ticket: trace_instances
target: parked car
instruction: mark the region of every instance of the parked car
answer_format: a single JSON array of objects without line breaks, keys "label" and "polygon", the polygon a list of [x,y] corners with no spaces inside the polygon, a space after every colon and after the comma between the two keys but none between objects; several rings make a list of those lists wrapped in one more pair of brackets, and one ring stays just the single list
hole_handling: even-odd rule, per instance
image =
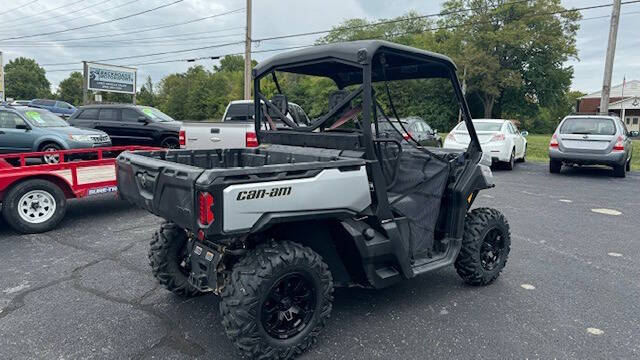
[{"label": "parked car", "polygon": [[43,99],[34,99],[27,104],[30,106],[37,107],[46,109],[58,115],[66,118],[72,115],[76,111],[76,107],[66,102],[62,101]]},{"label": "parked car", "polygon": [[[401,133],[403,140],[410,141],[411,137],[421,145],[435,147],[443,147],[442,137],[421,118],[416,116],[403,118],[399,121],[396,119],[390,119],[393,126],[383,118],[378,120],[378,126],[380,133],[390,136],[400,136]],[[372,131],[375,131],[375,126],[372,126]],[[407,133],[402,129],[404,128],[409,132]]]},{"label": "parked car", "polygon": [[[520,132],[512,121],[500,119],[474,119],[473,123],[481,145],[483,152],[490,155],[493,163],[502,163],[507,169],[512,170],[516,161],[526,162],[527,139],[528,132],[524,131]],[[453,128],[446,138],[444,144],[444,148],[461,149],[466,149],[470,141],[469,134],[465,123],[461,122]]]},{"label": "parked car", "polygon": [[560,173],[563,164],[570,165],[604,165],[613,167],[614,176],[625,177],[630,168],[632,153],[633,141],[629,138],[639,135],[637,131],[629,132],[621,119],[615,116],[591,115],[574,115],[565,117],[558,126],[549,143],[549,152],[550,162],[549,169],[551,173]]},{"label": "parked car", "polygon": [[136,145],[159,146],[167,148],[179,148],[179,142],[178,138],[181,122],[177,121],[155,108],[146,106],[139,106],[128,104],[99,104],[79,107],[78,111],[68,120],[71,125],[83,128],[90,128],[103,131],[109,135],[115,145]]},{"label": "parked car", "polygon": [[[257,138],[255,132],[254,116],[255,112],[253,100],[237,100],[229,103],[222,117],[221,122],[187,122],[183,123],[180,129],[180,147],[184,149],[195,150],[204,149],[227,148],[235,148],[254,147],[258,146]],[[304,125],[309,123],[309,118],[301,107],[294,103],[288,103],[288,112],[287,117],[299,123]],[[274,117],[273,121],[276,126],[282,122]]]},{"label": "parked car", "polygon": [[12,106],[28,106],[30,104],[31,100],[13,100],[11,103]]},{"label": "parked car", "polygon": [[[51,152],[61,150],[89,148],[111,146],[111,141],[108,135],[101,131],[81,129],[69,125],[65,120],[45,109],[23,106],[0,107],[0,153],[13,153],[37,151]],[[44,156],[43,160],[48,163],[56,163],[60,161],[57,154]]]}]

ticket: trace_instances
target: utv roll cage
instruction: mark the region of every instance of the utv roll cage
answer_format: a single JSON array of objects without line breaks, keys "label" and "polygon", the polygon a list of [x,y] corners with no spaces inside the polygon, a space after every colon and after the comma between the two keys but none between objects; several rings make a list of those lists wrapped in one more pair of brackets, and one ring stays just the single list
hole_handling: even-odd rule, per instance
[{"label": "utv roll cage", "polygon": [[[479,161],[482,155],[480,145],[456,72],[456,65],[446,56],[381,40],[364,40],[317,46],[277,55],[260,63],[253,69],[254,89],[254,99],[264,101],[264,106],[255,100],[255,127],[259,143],[326,148],[363,153],[362,157],[367,161],[373,187],[375,206],[372,210],[382,223],[394,220],[390,207],[387,190],[395,180],[385,177],[379,145],[395,142],[402,152],[400,142],[386,138],[378,138],[372,132],[372,124],[378,133],[378,111],[388,120],[376,97],[372,83],[384,82],[394,117],[398,117],[386,82],[398,80],[441,78],[450,80],[471,140],[466,152],[460,157],[464,159]],[[336,96],[329,99],[329,112],[303,126],[286,117],[286,98],[281,91],[276,72],[325,77],[333,80],[339,89]],[[355,112],[350,103],[360,95],[362,116],[359,129],[335,129],[346,116]],[[455,236],[462,227],[465,211],[457,213],[450,208],[446,228]],[[271,76],[279,93],[270,100],[261,92],[261,79]],[[453,161],[451,157],[446,159],[425,148],[420,149],[440,161]],[[289,128],[275,127],[271,117],[280,119]],[[268,123],[263,128],[262,122]],[[464,199],[457,199],[461,204]]]}]

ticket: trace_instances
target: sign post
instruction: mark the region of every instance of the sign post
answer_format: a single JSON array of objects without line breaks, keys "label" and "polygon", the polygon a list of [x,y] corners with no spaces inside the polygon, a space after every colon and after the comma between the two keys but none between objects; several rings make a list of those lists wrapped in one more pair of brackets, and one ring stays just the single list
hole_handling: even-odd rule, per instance
[{"label": "sign post", "polygon": [[83,101],[86,105],[88,90],[111,92],[120,93],[131,94],[133,105],[136,101],[137,75],[137,69],[135,68],[95,63],[86,62],[83,62],[84,72]]}]

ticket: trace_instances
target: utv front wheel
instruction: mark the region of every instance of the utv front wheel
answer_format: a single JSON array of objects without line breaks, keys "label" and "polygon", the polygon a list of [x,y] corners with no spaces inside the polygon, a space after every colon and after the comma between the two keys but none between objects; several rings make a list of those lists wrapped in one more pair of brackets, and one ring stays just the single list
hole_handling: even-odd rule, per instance
[{"label": "utv front wheel", "polygon": [[223,325],[227,335],[244,355],[250,358],[271,359],[289,359],[307,350],[316,340],[331,312],[333,297],[333,280],[327,266],[319,255],[312,250],[296,243],[284,241],[276,243],[260,245],[249,253],[234,266],[230,277],[223,290],[220,310]]},{"label": "utv front wheel", "polygon": [[155,232],[151,241],[148,255],[152,273],[158,282],[167,289],[181,296],[191,297],[202,293],[188,283],[189,269],[187,258],[188,253],[187,244],[188,239],[185,231],[174,224],[169,222],[166,222],[161,225],[161,229]]},{"label": "utv front wheel", "polygon": [[499,211],[489,208],[477,208],[468,213],[465,220],[465,230],[462,242],[462,247],[455,264],[456,271],[466,283],[472,285],[486,285],[492,282],[499,276],[501,271],[505,267],[510,249],[510,231],[508,223],[504,217]]}]

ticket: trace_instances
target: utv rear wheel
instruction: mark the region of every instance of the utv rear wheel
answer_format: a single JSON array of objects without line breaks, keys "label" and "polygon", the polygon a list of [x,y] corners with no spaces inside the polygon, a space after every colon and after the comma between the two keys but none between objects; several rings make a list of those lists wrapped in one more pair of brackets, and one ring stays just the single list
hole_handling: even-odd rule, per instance
[{"label": "utv rear wheel", "polygon": [[472,285],[486,285],[492,282],[499,276],[501,271],[505,267],[510,249],[510,232],[508,223],[505,218],[499,211],[489,208],[477,208],[468,213],[465,220],[465,230],[461,249],[455,264],[456,271],[466,283]]},{"label": "utv rear wheel", "polygon": [[550,173],[560,173],[562,166],[562,162],[560,161],[554,160],[550,160],[549,165],[549,169]]},{"label": "utv rear wheel", "polygon": [[159,283],[172,292],[185,297],[190,297],[198,295],[202,293],[188,283],[189,268],[189,264],[187,260],[188,250],[187,244],[188,240],[186,232],[173,223],[167,222],[161,225],[161,229],[155,232],[151,241],[148,255],[152,273]]},{"label": "utv rear wheel", "polygon": [[233,267],[231,275],[223,289],[220,310],[223,325],[227,335],[234,343],[242,354],[250,358],[271,359],[289,359],[307,350],[316,340],[331,312],[333,297],[333,280],[327,266],[319,255],[312,250],[296,243],[284,241],[279,243],[264,244],[251,251]]}]

